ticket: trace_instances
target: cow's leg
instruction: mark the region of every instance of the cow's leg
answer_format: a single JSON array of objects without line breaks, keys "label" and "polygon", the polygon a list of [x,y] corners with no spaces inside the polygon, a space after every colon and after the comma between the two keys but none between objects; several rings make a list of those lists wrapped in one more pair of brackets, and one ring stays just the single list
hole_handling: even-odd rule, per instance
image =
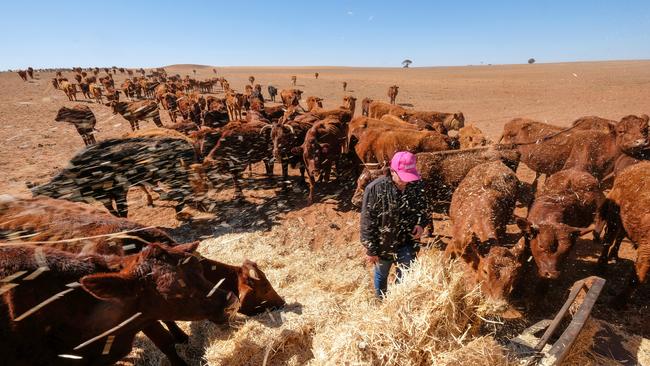
[{"label": "cow's leg", "polygon": [[174,321],[164,321],[163,323],[165,324],[169,332],[173,337],[176,343],[187,343],[189,340],[189,336],[181,329],[178,326]]},{"label": "cow's leg", "polygon": [[188,365],[177,353],[174,345],[175,343],[174,337],[166,330],[164,328],[160,322],[156,321],[142,330],[142,331],[170,361],[171,365]]},{"label": "cow's leg", "polygon": [[288,178],[288,162],[283,161],[282,163],[281,161],[282,177],[283,181],[286,181]]},{"label": "cow's leg", "polygon": [[619,258],[618,253],[619,252],[622,241],[626,235],[626,233],[624,229],[619,227],[619,229],[617,233],[613,247],[611,249],[608,254],[608,259],[612,259],[617,262],[618,262]]},{"label": "cow's leg", "polygon": [[308,175],[309,185],[309,190],[308,203],[310,206],[313,202],[313,199],[315,187],[315,183],[316,185],[314,178],[312,174],[308,172],[307,175]]},{"label": "cow's leg", "polygon": [[233,171],[232,175],[232,179],[235,190],[235,199],[238,200],[242,200],[245,198],[243,194],[243,191],[239,183],[238,178],[238,173]]},{"label": "cow's leg", "polygon": [[323,179],[325,183],[329,182],[330,176],[332,169],[332,164],[328,162],[325,166],[322,177],[325,179]]},{"label": "cow's leg", "polygon": [[273,176],[274,164],[273,162],[269,160],[265,160],[264,162],[265,166],[265,169],[267,177],[271,177]]},{"label": "cow's leg", "polygon": [[91,144],[95,144],[96,142],[96,140],[94,134],[90,134],[89,137],[90,135],[90,140]]},{"label": "cow's leg", "polygon": [[163,127],[163,125],[162,123],[159,115],[158,115],[154,117],[153,116],[153,120],[156,126],[159,127]]}]

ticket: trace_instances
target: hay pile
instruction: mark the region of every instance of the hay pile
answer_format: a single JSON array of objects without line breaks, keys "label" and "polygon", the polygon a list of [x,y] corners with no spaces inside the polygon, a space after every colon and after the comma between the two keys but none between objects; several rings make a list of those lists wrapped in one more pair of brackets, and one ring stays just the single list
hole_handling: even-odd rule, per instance
[{"label": "hay pile", "polygon": [[[502,348],[490,337],[476,336],[485,301],[477,290],[466,291],[461,270],[444,261],[437,251],[422,253],[401,285],[390,286],[387,298],[380,304],[374,300],[370,268],[364,267],[359,242],[355,241],[346,246],[324,246],[321,250],[311,251],[314,233],[290,222],[269,232],[235,233],[204,241],[199,249],[205,256],[238,265],[246,258],[256,261],[277,291],[289,303],[284,309],[252,317],[238,316],[229,327],[219,327],[207,322],[180,325],[191,334],[191,345],[178,347],[181,355],[193,364],[226,365],[311,365],[374,364],[413,365],[428,364],[448,365],[455,364],[500,365],[508,364]],[[135,353],[146,358],[145,364],[158,364],[163,357],[145,340],[139,339],[139,346],[145,349]]]}]

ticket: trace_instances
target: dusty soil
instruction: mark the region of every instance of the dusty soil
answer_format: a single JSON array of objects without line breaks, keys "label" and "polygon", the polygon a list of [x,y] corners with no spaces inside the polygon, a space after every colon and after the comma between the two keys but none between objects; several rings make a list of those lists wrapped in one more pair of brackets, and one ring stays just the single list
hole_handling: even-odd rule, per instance
[{"label": "dusty soil", "polygon": [[[242,90],[252,74],[268,98],[266,88],[270,83],[280,89],[289,88],[291,75],[298,76],[296,87],[305,91],[304,96],[322,96],[326,108],[341,105],[343,96],[349,94],[358,97],[357,115],[362,97],[386,100],[387,86],[396,84],[400,86],[397,102],[407,107],[427,110],[462,111],[468,123],[473,123],[495,140],[500,135],[503,124],[514,117],[528,117],[560,125],[567,125],[581,116],[595,115],[616,120],[628,114],[650,113],[650,61],[609,62],[397,69],[359,68],[217,68],[217,76],[225,76],[236,90]],[[130,192],[129,218],[143,224],[168,227],[178,239],[192,240],[238,233],[261,233],[300,225],[303,234],[310,237],[310,245],[316,256],[322,247],[343,246],[358,246],[358,213],[347,204],[351,193],[350,186],[335,181],[318,188],[319,202],[311,206],[306,206],[306,192],[297,182],[297,171],[291,171],[291,182],[286,189],[280,189],[280,178],[265,179],[262,167],[256,166],[251,175],[245,173],[244,191],[246,202],[232,203],[232,190],[226,188],[213,194],[217,204],[212,213],[199,213],[193,222],[180,222],[175,219],[172,204],[157,200],[154,207],[147,207],[139,191]],[[73,105],[62,92],[54,89],[50,83],[53,73],[35,73],[35,79],[24,83],[16,73],[0,73],[0,193],[29,197],[26,182],[45,182],[67,163],[70,158],[84,146],[72,125],[53,121],[57,111],[63,105]],[[519,329],[558,310],[572,282],[594,273],[593,262],[599,251],[586,239],[579,243],[562,280],[543,289],[525,285],[523,299],[517,303],[527,314],[526,320],[513,328]],[[612,311],[607,304],[632,268],[635,253],[628,242],[621,249],[622,260],[609,267],[606,290],[593,313],[597,318],[623,327],[631,333],[650,338],[648,285],[642,288],[625,311]],[[98,121],[97,140],[121,136],[130,131],[128,122],[120,116],[114,116],[106,105],[81,100],[93,109]],[[213,77],[212,67],[176,65],[166,68],[168,73],[193,76],[193,69],[198,79]],[[531,180],[530,171],[523,167],[518,173],[523,180]],[[446,222],[437,222],[436,233],[446,233]],[[165,125],[171,122],[164,111],[161,116]],[[117,73],[116,86],[126,76]],[[342,81],[348,81],[347,93],[342,90]],[[314,71],[320,72],[319,80],[314,78]],[[531,275],[527,284],[536,283]],[[144,127],[154,125],[145,121]],[[541,298],[537,291],[545,291]]]}]

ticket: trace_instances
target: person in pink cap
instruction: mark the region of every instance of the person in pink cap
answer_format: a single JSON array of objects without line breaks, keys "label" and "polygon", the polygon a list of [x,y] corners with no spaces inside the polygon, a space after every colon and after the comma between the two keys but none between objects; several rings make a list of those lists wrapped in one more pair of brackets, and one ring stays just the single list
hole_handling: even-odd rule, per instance
[{"label": "person in pink cap", "polygon": [[397,264],[397,281],[401,281],[401,269],[409,266],[414,259],[419,249],[418,240],[423,232],[423,228],[430,223],[430,218],[427,202],[424,196],[424,186],[416,167],[416,155],[406,151],[396,152],[391,161],[390,176],[384,176],[376,179],[367,186],[364,193],[360,222],[361,226],[360,232],[362,245],[366,248],[366,261],[374,265],[374,284],[376,296],[381,299],[386,293],[388,277],[392,264]]}]

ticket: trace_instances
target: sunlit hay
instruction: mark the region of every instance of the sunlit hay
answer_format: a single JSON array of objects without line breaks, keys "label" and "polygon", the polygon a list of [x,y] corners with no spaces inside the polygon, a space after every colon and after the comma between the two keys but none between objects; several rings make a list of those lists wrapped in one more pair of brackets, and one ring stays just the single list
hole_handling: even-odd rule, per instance
[{"label": "sunlit hay", "polygon": [[415,365],[428,364],[473,364],[478,359],[482,360],[477,364],[489,364],[502,365],[506,360],[502,348],[492,341],[486,340],[469,343],[478,330],[480,320],[478,311],[485,300],[477,289],[467,290],[461,268],[444,260],[438,251],[424,252],[407,272],[401,285],[389,286],[389,294],[378,307],[367,303],[358,303],[346,309],[344,318],[330,324],[315,336],[315,363],[328,365],[349,364]]}]

